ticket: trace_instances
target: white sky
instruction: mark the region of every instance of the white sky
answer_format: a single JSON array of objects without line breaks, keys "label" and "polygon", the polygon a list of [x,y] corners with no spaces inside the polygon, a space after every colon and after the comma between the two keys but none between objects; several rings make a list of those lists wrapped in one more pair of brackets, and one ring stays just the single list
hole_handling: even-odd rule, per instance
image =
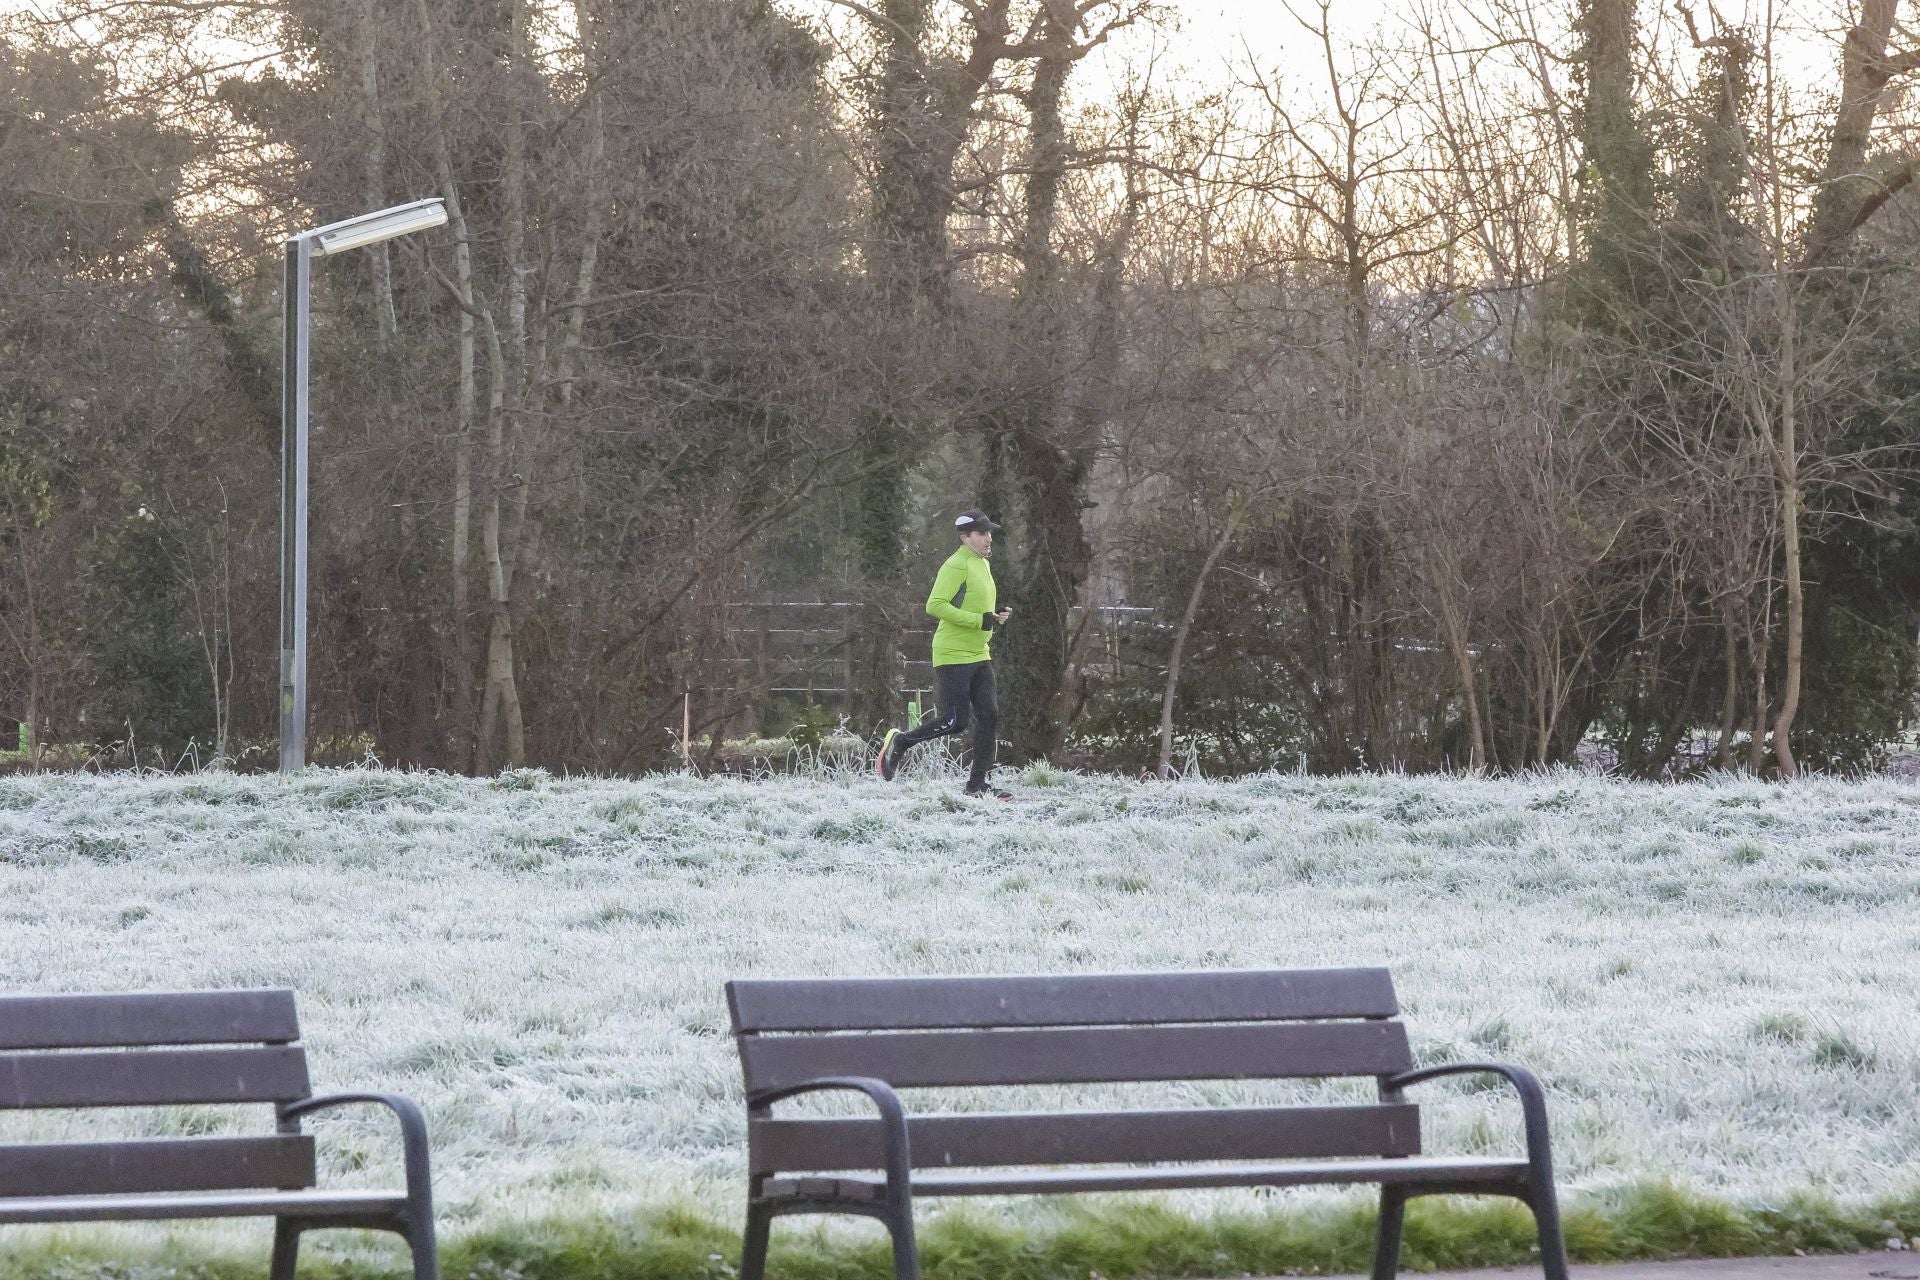
[{"label": "white sky", "polygon": [[[1203,75],[1216,75],[1224,60],[1244,61],[1249,53],[1264,66],[1324,83],[1324,67],[1318,41],[1301,27],[1282,0],[1160,0],[1162,7],[1178,16],[1178,31],[1151,36],[1140,30],[1115,39],[1115,57],[1139,57],[1150,38],[1165,42],[1175,57]],[[1815,83],[1836,76],[1841,38],[1858,8],[1858,0],[1725,0],[1710,6],[1707,0],[1695,0],[1690,6],[1704,31],[1708,27],[1710,7],[1729,22],[1758,30],[1771,20],[1779,34],[1775,53],[1796,80]],[[1466,15],[1491,13],[1487,0],[1354,0],[1333,0],[1328,17],[1337,43],[1355,44],[1377,30],[1395,44],[1411,35],[1411,15],[1421,8],[1461,20],[1462,29],[1474,29]],[[1669,53],[1680,32],[1679,5],[1673,0],[1640,0],[1640,38]],[[1572,18],[1573,0],[1541,0],[1535,5],[1543,37],[1563,41]],[[1315,0],[1294,0],[1294,11],[1318,21]],[[816,5],[823,0],[795,0]]]},{"label": "white sky", "polygon": [[[1158,8],[1172,20],[1141,24],[1120,33],[1076,70],[1069,91],[1081,101],[1113,101],[1119,84],[1151,62],[1155,84],[1185,99],[1228,88],[1241,79],[1250,58],[1296,106],[1326,101],[1327,71],[1319,39],[1301,26],[1293,11],[1319,21],[1320,5],[1311,0],[1280,0],[1158,0]],[[1494,12],[1534,10],[1538,36],[1563,56],[1573,44],[1570,28],[1576,0],[1331,0],[1328,15],[1342,72],[1352,63],[1343,53],[1377,33],[1387,47],[1404,46],[1414,41],[1413,15],[1424,10],[1454,26],[1468,44],[1516,34],[1514,19],[1492,20]],[[1773,25],[1776,73],[1795,90],[1830,91],[1837,84],[1840,43],[1858,8],[1859,0],[1695,0],[1689,5],[1707,35],[1715,15],[1755,33]],[[1680,19],[1681,0],[1640,0],[1640,41],[1661,64],[1692,67],[1696,56]],[[862,21],[836,0],[775,0],[789,12],[843,33],[855,31]],[[1551,66],[1561,92],[1573,92],[1573,68],[1561,62]],[[1483,63],[1484,73],[1497,76],[1516,61],[1511,55]]]},{"label": "white sky", "polygon": [[[1224,86],[1228,62],[1244,64],[1250,55],[1262,67],[1305,85],[1324,85],[1325,74],[1318,43],[1290,14],[1286,0],[1158,0],[1158,7],[1173,21],[1140,25],[1118,34],[1108,46],[1090,58],[1074,78],[1084,96],[1099,97],[1132,66],[1155,60],[1157,80],[1195,93]],[[1819,85],[1835,78],[1841,36],[1859,0],[1722,0],[1715,8],[1733,21],[1758,27],[1770,17],[1789,28],[1779,53],[1793,80]],[[1409,31],[1407,14],[1423,3],[1435,12],[1457,16],[1487,9],[1488,0],[1333,0],[1329,14],[1337,43],[1357,42],[1378,28],[1395,40]],[[1674,39],[1678,21],[1676,0],[1641,0],[1642,39],[1665,45]],[[857,20],[831,0],[775,0],[790,12],[845,27]],[[1573,0],[1539,0],[1543,36],[1561,41]],[[0,14],[52,11],[55,0],[0,0]],[[1317,17],[1315,0],[1292,0],[1296,11]],[[1704,0],[1692,4],[1703,23],[1711,6]]]},{"label": "white sky", "polygon": [[[1228,61],[1244,62],[1249,53],[1263,66],[1295,74],[1320,75],[1320,53],[1317,42],[1290,16],[1283,0],[1158,0],[1159,8],[1172,20],[1135,26],[1120,33],[1076,72],[1075,80],[1085,95],[1099,96],[1099,88],[1122,77],[1125,65],[1157,61],[1156,76],[1202,91],[1219,83]],[[1394,8],[1390,0],[1335,0],[1330,14],[1336,35],[1352,39],[1391,19]],[[776,0],[789,12],[846,31],[858,26],[859,20],[832,0]],[[1318,17],[1314,0],[1296,0],[1299,12]],[[1444,5],[1458,0],[1436,0]]]},{"label": "white sky", "polygon": [[[1242,58],[1249,49],[1262,62],[1286,63],[1304,54],[1317,57],[1308,36],[1279,0],[1242,0],[1237,4],[1216,0],[1163,0],[1165,8],[1176,15],[1178,30],[1162,38],[1174,45],[1179,55],[1197,65],[1214,64],[1229,57]],[[1341,0],[1330,13],[1336,30],[1354,37],[1377,25],[1390,13],[1386,0]],[[1134,52],[1143,33],[1129,33],[1118,40],[1118,48],[1127,53]],[[1303,3],[1298,7],[1306,15],[1317,18],[1314,5]]]},{"label": "white sky", "polygon": [[[1264,69],[1279,71],[1284,78],[1324,83],[1323,53],[1317,40],[1294,19],[1279,0],[1164,0],[1164,7],[1177,15],[1173,23],[1137,27],[1118,33],[1106,48],[1096,52],[1076,74],[1076,86],[1087,98],[1109,97],[1109,85],[1124,77],[1128,62],[1139,66],[1154,57],[1156,80],[1189,96],[1225,87],[1231,65],[1245,65],[1249,59]],[[1340,0],[1330,15],[1334,31],[1349,40],[1359,38],[1387,17],[1387,0]],[[1305,2],[1299,7],[1317,20],[1316,6]]]}]

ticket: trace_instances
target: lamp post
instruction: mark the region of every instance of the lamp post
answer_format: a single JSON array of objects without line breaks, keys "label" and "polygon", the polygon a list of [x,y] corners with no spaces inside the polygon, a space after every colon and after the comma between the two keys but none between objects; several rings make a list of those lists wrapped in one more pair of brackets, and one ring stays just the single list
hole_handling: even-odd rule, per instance
[{"label": "lamp post", "polygon": [[289,772],[303,768],[307,715],[307,561],[309,422],[308,406],[309,294],[311,259],[370,245],[408,233],[446,224],[448,217],[442,199],[433,198],[374,212],[299,233],[285,241],[283,301],[284,316],[282,412],[280,678],[280,772]]}]

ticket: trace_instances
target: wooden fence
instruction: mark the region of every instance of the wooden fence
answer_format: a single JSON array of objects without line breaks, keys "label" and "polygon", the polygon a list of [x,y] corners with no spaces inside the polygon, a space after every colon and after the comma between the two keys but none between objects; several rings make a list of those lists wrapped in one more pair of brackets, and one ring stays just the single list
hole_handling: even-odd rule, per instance
[{"label": "wooden fence", "polygon": [[[760,717],[777,698],[815,704],[845,714],[849,689],[855,686],[858,625],[863,604],[856,601],[761,601],[730,604],[730,621],[722,651],[699,656],[689,693],[694,705],[690,719],[725,737],[739,737],[758,727]],[[1155,625],[1152,608],[1114,605],[1097,607],[1090,626],[1078,607],[1069,615],[1070,632],[1081,636],[1076,655],[1083,669],[1113,675],[1126,661],[1128,628]],[[928,646],[935,623],[929,617],[906,630],[895,668],[900,674],[898,694],[903,722],[910,702],[932,710],[933,672]]]}]

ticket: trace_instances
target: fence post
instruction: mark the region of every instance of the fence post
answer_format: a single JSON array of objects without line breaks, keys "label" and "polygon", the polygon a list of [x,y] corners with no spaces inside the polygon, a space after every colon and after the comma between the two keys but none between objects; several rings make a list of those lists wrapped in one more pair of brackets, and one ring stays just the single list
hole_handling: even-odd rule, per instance
[{"label": "fence post", "polygon": [[768,653],[770,642],[769,626],[764,616],[757,635],[756,670],[759,693],[763,700],[771,700],[768,660]]},{"label": "fence post", "polygon": [[850,622],[843,630],[843,671],[842,675],[843,695],[842,709],[844,715],[851,719],[855,701],[855,687],[854,689],[856,631]]}]

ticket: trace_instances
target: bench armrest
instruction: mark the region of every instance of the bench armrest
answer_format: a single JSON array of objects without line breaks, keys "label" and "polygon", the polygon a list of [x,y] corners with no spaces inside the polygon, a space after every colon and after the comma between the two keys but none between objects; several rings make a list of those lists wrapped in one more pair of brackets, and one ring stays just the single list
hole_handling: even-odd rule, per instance
[{"label": "bench armrest", "polygon": [[301,1116],[349,1104],[371,1104],[385,1107],[397,1117],[401,1128],[409,1212],[422,1224],[431,1224],[432,1215],[429,1142],[424,1117],[418,1105],[403,1095],[378,1092],[358,1092],[315,1096],[281,1105],[277,1112],[282,1132],[299,1132]]},{"label": "bench armrest", "polygon": [[747,1099],[750,1111],[762,1111],[777,1102],[809,1093],[828,1091],[850,1091],[864,1094],[876,1106],[883,1129],[887,1201],[895,1209],[905,1209],[910,1203],[911,1164],[909,1135],[904,1106],[896,1091],[886,1081],[869,1077],[826,1077],[780,1088],[750,1093]]},{"label": "bench armrest", "polygon": [[1528,1160],[1533,1174],[1544,1185],[1551,1185],[1551,1159],[1545,1093],[1537,1078],[1526,1068],[1506,1064],[1465,1062],[1418,1068],[1381,1079],[1382,1101],[1397,1100],[1403,1088],[1440,1077],[1465,1074],[1492,1074],[1504,1077],[1519,1095],[1524,1121]]}]

